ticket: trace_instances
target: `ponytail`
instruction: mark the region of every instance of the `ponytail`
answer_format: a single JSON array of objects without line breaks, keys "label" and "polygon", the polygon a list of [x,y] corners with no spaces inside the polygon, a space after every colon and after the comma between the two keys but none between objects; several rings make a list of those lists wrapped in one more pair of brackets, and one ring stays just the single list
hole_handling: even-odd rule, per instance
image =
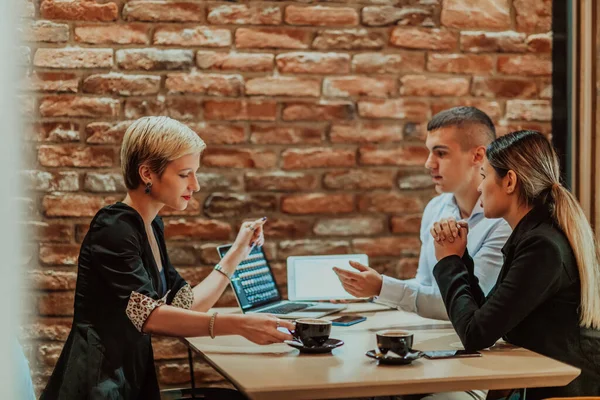
[{"label": "ponytail", "polygon": [[560,184],[554,183],[551,190],[554,201],[554,218],[568,239],[576,259],[581,283],[581,298],[580,325],[587,328],[600,329],[600,255],[594,234],[580,206],[574,196]]}]

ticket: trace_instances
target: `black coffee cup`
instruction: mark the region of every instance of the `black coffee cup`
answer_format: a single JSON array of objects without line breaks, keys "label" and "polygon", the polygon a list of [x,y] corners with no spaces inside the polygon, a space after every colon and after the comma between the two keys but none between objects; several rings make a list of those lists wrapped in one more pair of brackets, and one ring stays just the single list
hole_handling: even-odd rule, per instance
[{"label": "black coffee cup", "polygon": [[295,320],[295,328],[292,333],[294,337],[307,347],[315,347],[322,346],[329,338],[332,326],[330,321],[308,318]]},{"label": "black coffee cup", "polygon": [[380,331],[376,333],[378,349],[384,355],[391,351],[402,357],[404,357],[411,351],[413,343],[413,334],[409,332],[401,330],[389,330]]}]

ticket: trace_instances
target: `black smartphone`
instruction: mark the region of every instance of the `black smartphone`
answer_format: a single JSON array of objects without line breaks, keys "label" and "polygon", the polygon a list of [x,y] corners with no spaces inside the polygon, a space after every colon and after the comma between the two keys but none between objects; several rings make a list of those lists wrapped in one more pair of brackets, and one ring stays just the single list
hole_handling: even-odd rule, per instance
[{"label": "black smartphone", "polygon": [[333,326],[350,326],[361,322],[366,320],[366,317],[355,315],[345,315],[338,318],[331,320]]},{"label": "black smartphone", "polygon": [[452,358],[473,357],[481,357],[481,353],[477,352],[478,351],[471,352],[464,350],[444,350],[440,351],[424,351],[423,353],[425,358],[432,359],[441,359]]}]

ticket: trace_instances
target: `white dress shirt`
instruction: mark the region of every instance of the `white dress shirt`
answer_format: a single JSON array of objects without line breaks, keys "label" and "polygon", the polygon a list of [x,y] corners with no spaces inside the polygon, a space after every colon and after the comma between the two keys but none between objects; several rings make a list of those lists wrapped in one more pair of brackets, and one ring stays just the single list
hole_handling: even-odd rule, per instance
[{"label": "white dress shirt", "polygon": [[[374,301],[408,311],[415,312],[424,317],[438,319],[448,320],[447,312],[438,287],[432,272],[437,262],[435,255],[434,240],[430,233],[430,229],[433,224],[443,218],[454,217],[457,221],[462,219],[453,194],[446,193],[433,198],[426,207],[423,214],[420,232],[421,246],[420,257],[416,277],[408,280],[401,280],[390,277],[384,275],[382,287],[380,294]],[[478,278],[480,286],[486,295],[496,283],[503,261],[501,250],[511,233],[510,226],[502,219],[488,219],[484,217],[482,208],[479,199],[467,221],[469,228],[467,247],[469,254],[474,259],[475,274]]]}]

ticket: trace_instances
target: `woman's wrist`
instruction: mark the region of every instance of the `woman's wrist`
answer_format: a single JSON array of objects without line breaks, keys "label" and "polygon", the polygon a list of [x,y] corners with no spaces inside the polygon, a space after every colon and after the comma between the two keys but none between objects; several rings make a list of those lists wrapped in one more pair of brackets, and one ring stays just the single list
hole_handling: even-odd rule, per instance
[{"label": "woman's wrist", "polygon": [[221,336],[232,335],[240,335],[242,330],[243,315],[219,314],[214,323],[213,328],[213,332],[215,337]]}]

